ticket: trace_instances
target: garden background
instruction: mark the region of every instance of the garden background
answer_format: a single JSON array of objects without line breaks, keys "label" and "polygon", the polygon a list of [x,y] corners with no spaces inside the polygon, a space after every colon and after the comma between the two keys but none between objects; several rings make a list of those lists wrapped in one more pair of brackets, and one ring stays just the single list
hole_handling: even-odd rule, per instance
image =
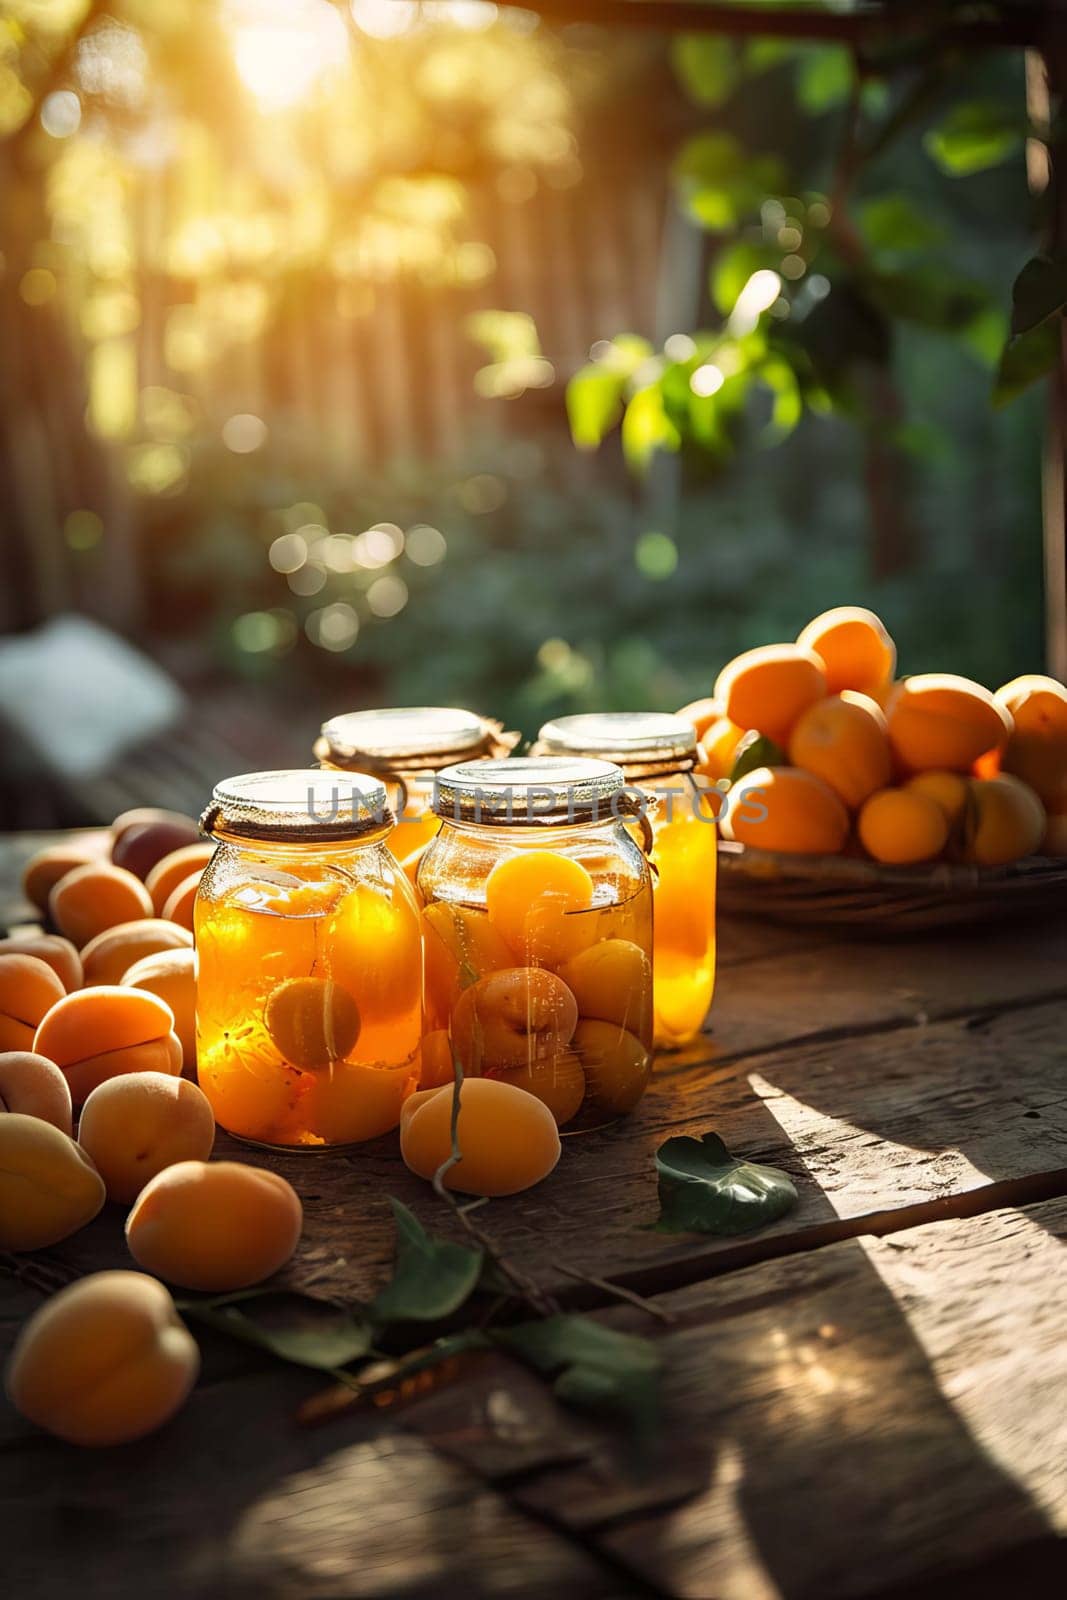
[{"label": "garden background", "polygon": [[[993,685],[1044,665],[1040,481],[1048,312],[1009,344],[1013,283],[1043,236],[1041,119],[1021,48],[970,51],[887,30],[859,46],[567,22],[566,8],[399,0],[7,0],[0,9],[1,320],[0,460],[5,578],[0,596],[0,712],[9,727],[0,802],[8,825],[93,820],[137,799],[190,803],[211,766],[303,763],[323,717],[363,705],[468,704],[532,735],[548,715],[597,707],[672,708],[709,691],[718,667],[741,648],[793,636],[814,612],[846,600],[874,607],[897,639],[903,670],[956,670]],[[94,619],[154,661],[176,689],[168,711],[138,733],[119,781],[109,739],[65,766],[61,703],[71,640],[26,689],[41,626],[74,613]],[[114,720],[136,719],[124,696],[99,689]]]}]

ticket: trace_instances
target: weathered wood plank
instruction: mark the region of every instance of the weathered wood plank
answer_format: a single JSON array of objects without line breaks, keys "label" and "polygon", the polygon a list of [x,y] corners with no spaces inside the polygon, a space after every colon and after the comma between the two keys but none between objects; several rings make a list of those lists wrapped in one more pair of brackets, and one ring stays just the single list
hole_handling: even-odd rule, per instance
[{"label": "weathered wood plank", "polygon": [[223,1596],[230,1600],[329,1600],[333,1597],[543,1597],[549,1600],[562,1593],[605,1598],[619,1593],[609,1567],[508,1504],[461,1465],[379,1416],[349,1419],[343,1429],[301,1430],[291,1420],[300,1402],[323,1383],[321,1378],[275,1365],[268,1373],[200,1387],[174,1422],[149,1439],[95,1456],[35,1433],[0,1407],[0,1519],[5,1593],[22,1600],[51,1600],[68,1593],[178,1600]]},{"label": "weathered wood plank", "polygon": [[[526,1194],[494,1202],[478,1214],[482,1229],[546,1283],[574,1290],[559,1268],[567,1266],[657,1290],[770,1255],[784,1254],[867,1228],[931,1218],[968,1203],[976,1209],[1067,1189],[1067,1090],[1061,1066],[1066,1006],[1051,1003],[970,1025],[956,1021],[772,1053],[718,1070],[709,1066],[655,1080],[637,1113],[610,1128],[565,1141],[562,1161],[553,1176]],[[391,1259],[393,1232],[386,1196],[398,1195],[433,1229],[452,1232],[451,1216],[399,1159],[394,1135],[348,1155],[286,1156],[250,1150],[220,1136],[219,1153],[271,1166],[295,1183],[304,1200],[306,1224],[300,1252],[284,1276],[294,1285],[329,1296],[364,1298],[380,1285]],[[658,1215],[653,1155],[670,1133],[697,1133],[715,1127],[731,1148],[783,1166],[796,1178],[800,1201],[792,1213],[750,1240],[657,1234],[647,1227]],[[110,1208],[91,1227],[47,1254],[73,1272],[126,1263],[121,1213]]]},{"label": "weathered wood plank", "polygon": [[502,1357],[462,1385],[433,1394],[408,1413],[407,1424],[490,1480],[505,1484],[511,1474],[511,1440],[520,1441],[522,1474],[509,1489],[513,1502],[581,1535],[663,1593],[700,1600],[747,1600],[768,1595],[804,1600],[911,1590],[920,1577],[945,1594],[990,1593],[970,1577],[956,1585],[946,1576],[1016,1550],[1028,1552],[1031,1577],[1067,1574],[1067,1513],[1067,1340],[1067,1198],[1038,1206],[929,1225],[878,1239],[856,1239],[662,1296],[657,1303],[678,1318],[672,1329],[624,1308],[605,1319],[657,1339],[665,1361],[664,1415],[659,1444],[640,1464],[609,1434],[564,1412],[540,1389],[512,1386]]}]

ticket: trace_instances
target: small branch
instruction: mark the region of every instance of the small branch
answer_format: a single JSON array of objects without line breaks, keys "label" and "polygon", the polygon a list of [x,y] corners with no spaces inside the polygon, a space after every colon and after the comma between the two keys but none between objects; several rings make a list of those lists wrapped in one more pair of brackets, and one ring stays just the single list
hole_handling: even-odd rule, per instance
[{"label": "small branch", "polygon": [[624,1301],[671,1326],[677,1322],[676,1316],[665,1308],[633,1291],[605,1279],[565,1266],[560,1266],[559,1270],[565,1275],[577,1281],[586,1283],[606,1294]]},{"label": "small branch", "polygon": [[860,11],[836,12],[801,6],[781,9],[686,0],[520,0],[523,8],[557,24],[581,22],[611,27],[718,34],[735,37],[773,37],[841,43],[857,47],[899,40],[903,33],[922,36],[978,50],[1027,45],[1046,37],[1054,21],[1046,5],[1015,5],[1003,11],[959,17],[932,18],[929,1],[897,6],[871,5]]},{"label": "small branch", "polygon": [[455,1076],[450,1122],[451,1150],[449,1157],[434,1173],[433,1190],[451,1210],[469,1236],[533,1310],[540,1315],[555,1314],[559,1309],[558,1302],[505,1257],[472,1219],[471,1214],[481,1202],[461,1204],[443,1184],[447,1173],[463,1160],[458,1134],[458,1126],[463,1078],[462,1062],[454,1055],[453,1060]]}]

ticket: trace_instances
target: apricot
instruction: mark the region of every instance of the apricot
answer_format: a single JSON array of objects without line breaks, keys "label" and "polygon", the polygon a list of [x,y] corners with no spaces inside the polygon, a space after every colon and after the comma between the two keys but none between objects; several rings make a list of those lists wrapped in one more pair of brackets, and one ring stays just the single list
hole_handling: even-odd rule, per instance
[{"label": "apricot", "polygon": [[[302,1115],[302,1104],[315,1082],[311,1076],[286,1067],[279,1057],[248,1059],[247,1040],[243,1039],[236,1044],[227,1041],[215,1046],[206,1046],[201,1039],[197,1044],[197,1081],[210,1101],[217,1123],[226,1130],[245,1139],[284,1143],[288,1128],[295,1128]],[[270,1046],[264,1031],[264,1044]]]},{"label": "apricot", "polygon": [[43,961],[50,966],[59,978],[66,992],[79,988],[83,985],[83,969],[78,951],[72,942],[58,935],[42,933],[21,934],[0,940],[0,959],[9,954],[25,954]]},{"label": "apricot", "polygon": [[355,1046],[361,1027],[360,1011],[353,996],[333,980],[311,977],[288,979],[272,991],[266,1002],[265,1021],[268,1033],[285,1060],[303,1070],[324,1070],[333,1062],[346,1058]]},{"label": "apricot", "polygon": [[797,644],[815,652],[824,663],[828,694],[835,695],[846,689],[872,694],[892,678],[896,665],[896,650],[893,640],[879,617],[864,607],[845,605],[830,609],[810,621],[797,637]]},{"label": "apricot", "polygon": [[7,1367],[6,1387],[13,1406],[24,1418],[69,1443],[82,1446],[106,1446],[131,1442],[157,1429],[181,1407],[196,1381],[200,1364],[198,1347],[179,1318],[170,1292],[153,1278],[136,1272],[110,1271],[92,1274],[57,1292],[29,1319],[20,1332]]},{"label": "apricot", "polygon": [[462,990],[491,971],[511,967],[515,959],[511,948],[484,911],[442,901],[424,907],[422,913],[425,994],[428,1023],[438,1027],[445,1026]]},{"label": "apricot", "polygon": [[332,1144],[353,1144],[376,1138],[396,1127],[407,1099],[416,1091],[419,1079],[418,1061],[413,1060],[397,1066],[371,1065],[360,1062],[346,1062],[335,1065],[329,1073],[316,1074],[306,1095],[300,1102],[300,1115],[313,1135]]},{"label": "apricot", "polygon": [[35,1117],[51,1124],[70,1137],[72,1132],[72,1105],[69,1087],[63,1074],[55,1064],[43,1056],[27,1051],[14,1051],[0,1054],[0,1112],[17,1113]]},{"label": "apricot", "polygon": [[642,1097],[651,1072],[651,1055],[641,1040],[628,1030],[609,1022],[582,1018],[574,1032],[573,1047],[583,1068],[589,1100],[598,1109],[612,1115],[622,1115],[631,1111]]},{"label": "apricot", "polygon": [[827,693],[825,669],[821,658],[809,648],[796,644],[774,644],[755,648],[738,655],[720,673],[714,687],[714,697],[722,702],[725,716],[737,726],[746,730],[755,729],[784,747],[793,727],[804,710]]},{"label": "apricot", "polygon": [[1046,828],[1039,853],[1050,857],[1059,858],[1067,857],[1067,813],[1050,813],[1046,820]]},{"label": "apricot", "polygon": [[943,811],[950,830],[956,827],[968,806],[971,792],[969,779],[957,772],[932,770],[915,775],[907,781],[906,788],[931,798]]},{"label": "apricot", "polygon": [[572,992],[580,1016],[612,1022],[638,1033],[646,1031],[649,1023],[651,995],[651,964],[645,951],[634,942],[619,937],[603,940],[580,953],[559,969],[558,976]]},{"label": "apricot", "polygon": [[202,872],[208,865],[217,846],[211,841],[187,845],[166,855],[153,866],[145,878],[145,886],[151,897],[154,913],[157,917],[162,916],[164,907],[171,894],[194,872]]},{"label": "apricot", "polygon": [[59,1242],[90,1222],[102,1208],[106,1196],[104,1183],[92,1162],[65,1132],[36,1116],[13,1112],[0,1116],[0,1248],[15,1251],[39,1250]]},{"label": "apricot", "polygon": [[149,917],[152,913],[151,901],[143,884],[137,877],[121,868],[102,862],[92,862],[70,871],[54,885],[49,896],[49,915],[59,931],[82,948],[101,932],[118,924]]},{"label": "apricot", "polygon": [[910,864],[931,860],[942,854],[948,839],[949,825],[944,811],[934,798],[913,788],[886,788],[871,796],[860,811],[857,826],[860,840],[868,854],[878,861],[889,864]]},{"label": "apricot", "polygon": [[169,1006],[174,1018],[173,1026],[182,1048],[184,1076],[192,1077],[196,1063],[195,1006],[196,1002],[196,952],[190,948],[181,947],[141,957],[121,976],[121,986],[144,990],[155,995]]},{"label": "apricot", "polygon": [[18,954],[0,955],[0,1051],[31,1050],[35,1033],[43,1017],[66,994],[63,985],[51,966],[34,956]]},{"label": "apricot", "polygon": [[130,871],[143,881],[160,861],[183,847],[200,843],[202,838],[197,821],[178,812],[150,811],[127,812],[113,824],[111,858],[115,865]]},{"label": "apricot", "polygon": [[965,861],[987,866],[1007,864],[1037,851],[1045,836],[1047,823],[1045,810],[1037,794],[1021,780],[1007,773],[991,779],[971,781],[973,812],[967,822],[962,853]]},{"label": "apricot", "polygon": [[676,714],[692,725],[699,743],[704,743],[706,733],[715,722],[722,719],[723,709],[720,703],[714,698],[706,697],[692,702],[682,707]]},{"label": "apricot", "polygon": [[44,1017],[34,1037],[33,1050],[51,1059],[62,1069],[68,1081],[74,1104],[81,1104],[98,1084],[114,1076],[140,1071],[159,1071],[176,1077],[181,1071],[183,1050],[173,1030],[173,1016],[168,1006],[153,994],[134,988],[102,985],[84,989],[59,1000]]},{"label": "apricot", "polygon": [[[445,1187],[476,1196],[497,1197],[518,1193],[541,1181],[555,1168],[562,1149],[556,1121],[547,1105],[524,1089],[499,1079],[473,1078],[462,1082],[456,1136],[463,1158],[444,1176]],[[416,1103],[401,1124],[400,1141],[403,1160],[415,1174],[430,1181],[452,1153],[451,1125],[454,1090],[446,1086],[415,1097]]]},{"label": "apricot", "polygon": [[730,777],[738,747],[746,731],[726,717],[720,717],[710,725],[700,743],[700,758],[695,771],[714,782]]},{"label": "apricot", "polygon": [[161,918],[147,918],[119,924],[95,936],[82,950],[85,985],[90,986],[102,984],[113,985],[120,983],[129,967],[142,957],[180,948],[192,949],[193,939],[190,931]]},{"label": "apricot", "polygon": [[595,935],[595,917],[583,916],[592,906],[594,887],[589,873],[578,861],[549,850],[529,850],[503,858],[492,868],[486,883],[486,905],[491,922],[521,961],[533,965],[554,966],[573,957],[591,943]]},{"label": "apricot", "polygon": [[821,778],[850,809],[857,809],[870,794],[890,784],[892,773],[886,720],[878,704],[862,693],[846,690],[821,699],[803,713],[792,730],[788,748],[790,763]]},{"label": "apricot", "polygon": [[392,884],[380,888],[362,882],[339,900],[325,924],[324,939],[328,976],[355,997],[363,1022],[362,1054],[396,1059],[391,1039],[395,1022],[421,1009],[422,962],[418,912],[406,879],[398,870]]},{"label": "apricot", "polygon": [[47,911],[52,887],[70,872],[77,868],[102,859],[104,846],[102,841],[87,840],[83,842],[70,841],[46,847],[33,855],[23,869],[22,887],[26,898],[42,912]]},{"label": "apricot", "polygon": [[547,1060],[529,1062],[525,1066],[499,1073],[499,1079],[532,1094],[549,1108],[558,1126],[563,1126],[573,1118],[581,1108],[586,1094],[586,1080],[581,1061],[573,1050],[567,1050]]},{"label": "apricot", "polygon": [[419,1086],[420,1090],[442,1086],[454,1080],[454,1068],[451,1043],[447,1029],[439,1028],[428,1033],[422,1038]]},{"label": "apricot", "polygon": [[[996,698],[1012,716],[1014,725],[1001,759],[1001,769],[1023,779],[1047,806],[1062,810],[1067,802],[1067,689],[1055,679],[1035,674],[1017,678],[997,691]],[[995,774],[982,772],[979,776],[991,776]]]},{"label": "apricot", "polygon": [[974,763],[988,751],[1004,749],[1012,730],[1011,715],[984,686],[951,674],[924,674],[905,679],[890,696],[886,709],[889,739],[895,761],[903,772],[911,773],[932,769],[945,769],[969,773]]},{"label": "apricot", "polygon": [[294,1254],[302,1229],[302,1207],[296,1192],[286,1180],[273,1172],[239,1163],[187,1160],[166,1168],[149,1181],[133,1205],[126,1223],[126,1241],[137,1264],[164,1280],[190,1289],[221,1292],[255,1285],[281,1268]]},{"label": "apricot", "polygon": [[195,869],[182,880],[169,895],[163,905],[162,917],[190,931],[194,929],[194,911],[197,893],[203,869]]},{"label": "apricot", "polygon": [[140,1072],[113,1078],[98,1085],[87,1098],[79,1119],[78,1143],[91,1159],[104,1181],[110,1201],[130,1204],[150,1179],[165,1168],[184,1160],[207,1160],[214,1144],[215,1124],[210,1104],[200,1089],[185,1079],[155,1072]]},{"label": "apricot", "polygon": [[720,821],[723,835],[747,846],[800,854],[838,853],[844,846],[849,832],[849,816],[839,797],[819,777],[795,767],[762,767],[747,774],[730,791],[729,804]]},{"label": "apricot", "polygon": [[574,995],[561,978],[538,967],[517,967],[491,973],[463,992],[453,1014],[451,1030],[453,1048],[466,1074],[477,1075],[494,1070],[521,1067],[532,1061],[547,1060],[561,1053],[571,1041],[579,1014]]}]

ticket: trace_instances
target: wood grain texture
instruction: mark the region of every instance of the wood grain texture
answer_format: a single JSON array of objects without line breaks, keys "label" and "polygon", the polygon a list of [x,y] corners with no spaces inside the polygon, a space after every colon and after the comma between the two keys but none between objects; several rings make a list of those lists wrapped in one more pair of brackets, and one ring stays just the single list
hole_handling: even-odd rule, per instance
[{"label": "wood grain texture", "polygon": [[[759,1055],[720,1070],[706,1066],[656,1079],[636,1114],[602,1131],[564,1141],[563,1158],[550,1178],[525,1194],[493,1202],[477,1214],[483,1231],[545,1284],[571,1291],[561,1265],[621,1280],[648,1292],[855,1233],[1053,1193],[1067,1188],[1067,1091],[1061,1062],[1066,1007],[1052,1002],[988,1019],[942,1023]],[[219,1135],[217,1153],[273,1168],[296,1185],[305,1206],[305,1232],[297,1257],[281,1276],[292,1285],[327,1297],[366,1298],[380,1287],[392,1258],[393,1228],[386,1196],[397,1195],[437,1232],[456,1233],[450,1212],[403,1166],[392,1135],[352,1153],[302,1157],[251,1150]],[[732,1150],[784,1167],[795,1177],[799,1199],[791,1214],[749,1239],[660,1234],[650,1229],[658,1214],[653,1155],[665,1137],[716,1128]],[[96,1223],[44,1255],[71,1273],[127,1263],[120,1209],[107,1207]]]},{"label": "wood grain texture", "polygon": [[974,1576],[953,1584],[947,1577],[1015,1549],[1037,1559],[1030,1575],[1065,1576],[1067,1565],[1067,1366],[1063,1326],[1067,1292],[1067,1200],[920,1227],[880,1239],[855,1239],[796,1258],[771,1262],[658,1299],[678,1320],[671,1329],[627,1309],[606,1314],[606,1320],[656,1339],[666,1363],[661,1443],[644,1459],[636,1458],[613,1436],[564,1412],[541,1390],[513,1386],[502,1359],[460,1388],[440,1391],[413,1408],[407,1424],[493,1482],[508,1485],[514,1448],[522,1470],[509,1489],[513,1501],[611,1556],[660,1593],[700,1600],[784,1596],[792,1600],[911,1591],[920,1578],[945,1595],[990,1593]]}]

